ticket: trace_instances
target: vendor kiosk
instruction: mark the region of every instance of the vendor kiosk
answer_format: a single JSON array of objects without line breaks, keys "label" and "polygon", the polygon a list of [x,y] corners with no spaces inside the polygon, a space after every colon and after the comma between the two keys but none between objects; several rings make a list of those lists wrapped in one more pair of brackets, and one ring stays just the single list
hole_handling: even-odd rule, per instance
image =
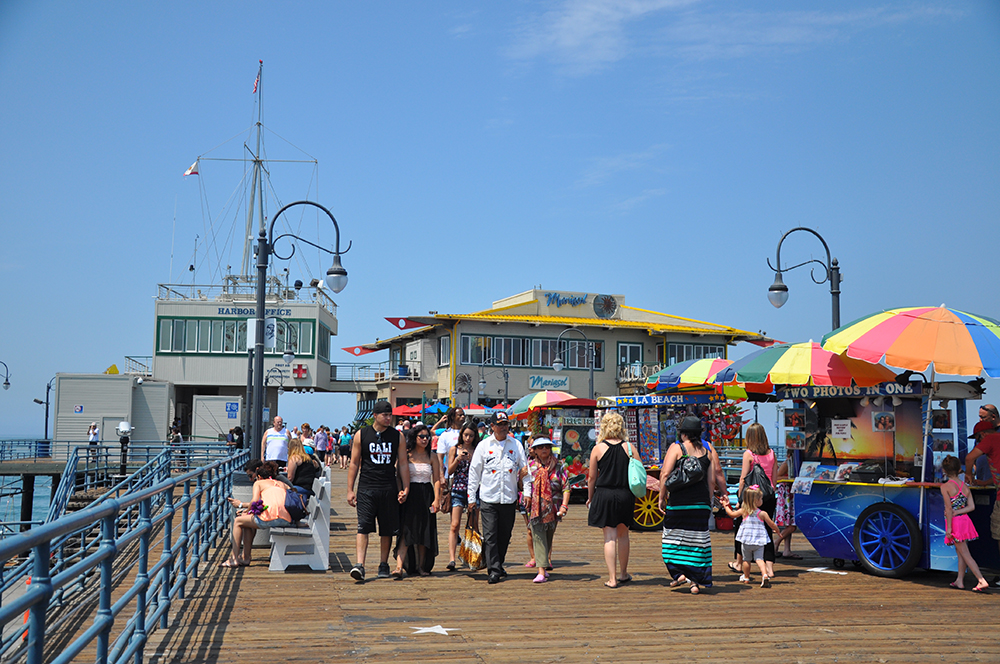
[{"label": "vendor kiosk", "polygon": [[664,514],[658,509],[660,465],[668,446],[677,440],[677,424],[684,415],[693,414],[706,419],[707,412],[726,402],[726,397],[714,392],[632,395],[603,398],[599,402],[595,415],[599,423],[600,416],[612,409],[616,410],[624,417],[630,440],[636,442],[643,464],[647,470],[647,493],[635,500],[634,529],[642,531],[651,531],[662,527]]},{"label": "vendor kiosk", "polygon": [[[963,465],[968,446],[965,399],[952,399],[953,410],[932,402],[929,387],[917,380],[903,384],[885,383],[871,388],[803,387],[778,388],[777,396],[794,404],[784,410],[785,443],[794,461],[792,486],[796,525],[820,556],[832,558],[838,568],[848,560],[877,576],[902,577],[918,566],[926,569],[955,570],[958,562],[955,550],[944,543],[944,510],[940,490],[942,458],[954,454]],[[970,514],[980,538],[969,543],[972,554],[982,567],[1000,568],[997,544],[990,537],[989,521],[997,490],[973,487],[976,510]],[[977,396],[964,382],[954,394]],[[942,386],[935,386],[934,401],[943,398]]]}]

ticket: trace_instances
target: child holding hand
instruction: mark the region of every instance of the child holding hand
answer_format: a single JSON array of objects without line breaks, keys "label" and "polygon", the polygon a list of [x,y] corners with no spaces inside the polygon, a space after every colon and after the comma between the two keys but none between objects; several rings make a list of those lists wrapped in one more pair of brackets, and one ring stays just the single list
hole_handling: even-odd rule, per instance
[{"label": "child holding hand", "polygon": [[743,517],[735,540],[740,542],[743,554],[742,569],[743,573],[742,581],[747,584],[751,584],[751,562],[756,562],[762,576],[761,588],[769,588],[771,584],[767,572],[763,555],[765,546],[769,541],[767,527],[778,534],[780,530],[766,512],[761,511],[760,507],[763,503],[763,494],[758,485],[752,485],[744,489],[742,505],[738,511],[731,509],[728,496],[724,496],[720,501],[723,508],[731,518]]}]

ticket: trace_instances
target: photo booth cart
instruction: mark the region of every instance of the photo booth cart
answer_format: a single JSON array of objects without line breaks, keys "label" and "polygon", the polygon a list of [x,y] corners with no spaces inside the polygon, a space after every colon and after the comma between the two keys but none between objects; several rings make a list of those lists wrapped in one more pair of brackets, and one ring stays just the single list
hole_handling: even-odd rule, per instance
[{"label": "photo booth cart", "polygon": [[[785,440],[793,466],[792,488],[797,526],[820,556],[832,558],[837,568],[849,560],[873,574],[888,577],[901,577],[917,567],[939,570],[956,570],[957,558],[954,547],[946,545],[943,502],[940,490],[942,458],[954,454],[963,465],[969,447],[965,400],[983,395],[977,383],[943,383],[930,386],[921,381],[883,383],[873,387],[786,387],[777,389],[777,396],[794,404],[784,410]],[[989,521],[997,489],[973,488],[976,510],[970,514],[980,538],[969,543],[971,553],[983,567],[998,568],[1000,563],[997,546],[990,536]]]}]

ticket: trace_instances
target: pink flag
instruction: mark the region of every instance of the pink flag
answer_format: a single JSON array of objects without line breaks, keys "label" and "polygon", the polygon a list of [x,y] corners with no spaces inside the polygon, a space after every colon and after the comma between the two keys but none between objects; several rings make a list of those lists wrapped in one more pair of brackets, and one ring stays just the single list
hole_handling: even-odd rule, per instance
[{"label": "pink flag", "polygon": [[256,94],[258,87],[260,75],[258,74],[254,84],[253,90],[253,94]]},{"label": "pink flag", "polygon": [[184,176],[193,175],[198,175],[198,162],[197,160],[185,171]]}]

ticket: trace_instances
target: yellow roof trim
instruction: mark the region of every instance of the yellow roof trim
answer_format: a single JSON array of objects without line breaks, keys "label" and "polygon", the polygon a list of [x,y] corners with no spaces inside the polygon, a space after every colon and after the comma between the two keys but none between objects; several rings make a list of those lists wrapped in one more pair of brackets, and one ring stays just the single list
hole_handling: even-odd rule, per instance
[{"label": "yellow roof trim", "polygon": [[[669,314],[623,305],[619,305],[624,309],[628,309],[645,313],[677,319],[714,327],[719,328],[724,327],[717,324],[705,321]],[[736,328],[727,328],[731,330]],[[745,332],[749,334],[753,333]]]}]

